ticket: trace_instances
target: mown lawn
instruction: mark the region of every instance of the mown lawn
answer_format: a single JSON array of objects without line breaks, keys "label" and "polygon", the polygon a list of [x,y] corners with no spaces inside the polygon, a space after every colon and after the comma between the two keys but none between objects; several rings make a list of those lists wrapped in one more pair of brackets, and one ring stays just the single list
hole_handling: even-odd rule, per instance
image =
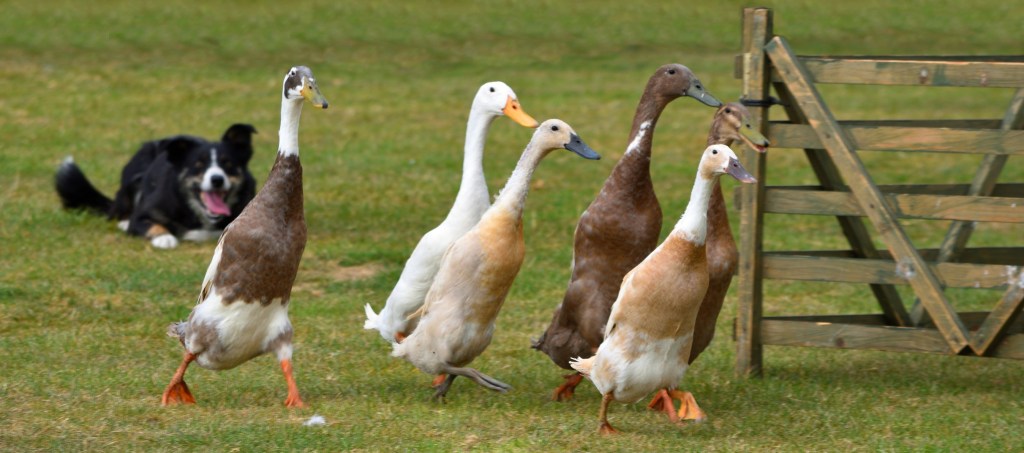
[{"label": "mown lawn", "polygon": [[[717,339],[684,380],[710,414],[707,424],[679,428],[639,405],[613,405],[610,419],[624,434],[606,440],[595,435],[599,395],[588,382],[568,404],[547,399],[564,372],[527,346],[546,326],[568,280],[574,224],[625,148],[633,109],[649,73],[665,62],[688,64],[716,97],[730,101],[741,94],[731,66],[739,47],[741,2],[359,2],[143,2],[0,1],[0,415],[0,451],[300,451],[379,450],[585,451],[1024,450],[1024,365],[1013,361],[857,351],[767,348],[764,379],[735,378],[731,329],[735,299],[727,300]],[[163,334],[168,323],[188,316],[215,244],[187,243],[174,251],[158,251],[100,218],[62,211],[51,184],[59,160],[71,154],[99,188],[112,195],[122,167],[141,141],[181,133],[216,137],[232,122],[251,122],[259,131],[252,171],[263,182],[276,150],[281,77],[297,63],[312,67],[332,107],[324,112],[306,109],[300,137],[310,238],[293,296],[296,377],[308,408],[290,411],[283,408],[284,383],[274,359],[266,356],[220,374],[193,367],[186,376],[200,404],[192,407],[160,407],[159,396],[181,358],[180,346]],[[525,109],[539,120],[556,116],[568,122],[604,159],[595,163],[555,153],[537,171],[525,214],[527,259],[500,317],[495,341],[474,366],[514,386],[502,396],[457,380],[444,406],[430,401],[429,377],[393,358],[377,333],[362,330],[364,302],[380,309],[417,239],[444,218],[457,190],[467,109],[478,86],[488,80],[503,80],[515,89]],[[1024,3],[983,1],[828,2],[798,0],[760,2],[776,9],[776,28],[800,54],[1020,54]],[[839,118],[1002,118],[1011,90],[827,87],[823,93]],[[685,98],[668,107],[658,127],[653,170],[667,230],[684,208],[713,111]],[[768,314],[865,313],[877,310],[861,286],[769,283],[766,287]],[[878,182],[968,182],[978,157],[862,154]],[[769,217],[768,246],[773,249],[842,247],[835,222],[827,218]],[[502,118],[494,123],[487,145],[486,169],[492,193],[502,186],[531,133]],[[772,184],[810,183],[813,177],[798,150],[771,149],[769,175]],[[1024,233],[1019,226],[983,225],[972,245],[1018,245]],[[907,231],[921,248],[938,244],[947,227],[940,222],[912,221]],[[985,309],[999,294],[965,292],[957,307]],[[1024,168],[1011,158],[1002,180],[1024,181]],[[314,413],[326,417],[326,427],[302,426]]]}]

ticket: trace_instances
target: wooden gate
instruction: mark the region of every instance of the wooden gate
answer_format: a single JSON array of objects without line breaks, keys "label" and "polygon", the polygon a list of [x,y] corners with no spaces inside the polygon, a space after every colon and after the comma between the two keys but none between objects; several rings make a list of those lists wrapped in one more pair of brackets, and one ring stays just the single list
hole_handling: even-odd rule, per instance
[{"label": "wooden gate", "polygon": [[[772,35],[773,11],[763,8],[744,9],[743,52],[737,64],[743,79],[744,99],[773,148],[802,148],[821,185],[796,187],[767,186],[766,174],[767,157],[747,149],[743,162],[760,182],[744,186],[738,196],[740,207],[740,265],[737,283],[739,302],[736,324],[738,374],[760,375],[763,344],[887,350],[1024,359],[1024,328],[1017,322],[1024,300],[1024,247],[966,248],[975,222],[1024,223],[1024,184],[996,184],[1009,155],[1024,155],[1024,57],[797,57],[784,38]],[[815,84],[850,84],[1018,88],[1002,120],[939,120],[837,121],[818,92]],[[764,279],[867,283],[881,308],[880,315],[762,316]],[[971,184],[876,185],[858,155],[857,150],[985,154]],[[808,214],[836,216],[850,250],[763,252],[764,214]],[[899,221],[906,218],[952,220],[949,230],[939,249],[915,249]],[[990,312],[956,312],[947,297],[946,288],[1007,288]],[[910,285],[916,299],[909,311],[893,285]],[[879,250],[861,218],[866,217],[887,250]],[[770,106],[786,111],[787,121],[768,121]],[[1008,238],[1023,243],[1024,237]]]}]

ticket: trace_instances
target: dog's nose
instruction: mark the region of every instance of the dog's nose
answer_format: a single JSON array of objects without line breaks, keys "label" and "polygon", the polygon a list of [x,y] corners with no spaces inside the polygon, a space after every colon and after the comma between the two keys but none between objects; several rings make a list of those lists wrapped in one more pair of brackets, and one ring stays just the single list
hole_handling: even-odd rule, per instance
[{"label": "dog's nose", "polygon": [[215,188],[221,188],[224,184],[225,180],[223,176],[217,175],[213,175],[215,176],[212,176],[210,181],[212,186]]}]

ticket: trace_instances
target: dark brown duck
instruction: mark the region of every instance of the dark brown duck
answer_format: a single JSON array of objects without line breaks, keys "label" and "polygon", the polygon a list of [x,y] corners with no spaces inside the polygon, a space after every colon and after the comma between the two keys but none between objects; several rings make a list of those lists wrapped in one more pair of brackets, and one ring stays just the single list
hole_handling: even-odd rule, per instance
[{"label": "dark brown duck", "polygon": [[[636,110],[625,155],[617,163],[597,197],[583,213],[576,228],[574,244],[574,259],[571,278],[561,305],[556,309],[550,326],[532,346],[544,352],[560,367],[570,370],[569,359],[591,356],[602,341],[604,328],[624,275],[642,261],[657,246],[662,222],[662,212],[654,191],[650,175],[651,147],[657,122],[664,108],[672,101],[683,96],[690,96],[709,106],[717,107],[722,104],[705,90],[702,84],[688,68],[679,64],[669,64],[661,67],[650,77]],[[578,373],[566,376],[566,383],[556,389],[553,398],[557,400],[570,398],[581,377]]]}]

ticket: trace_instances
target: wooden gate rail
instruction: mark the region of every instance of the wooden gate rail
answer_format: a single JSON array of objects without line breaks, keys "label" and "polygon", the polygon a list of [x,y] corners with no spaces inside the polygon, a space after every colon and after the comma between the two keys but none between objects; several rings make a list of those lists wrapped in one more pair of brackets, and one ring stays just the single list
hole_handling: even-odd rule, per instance
[{"label": "wooden gate rail", "polygon": [[[741,54],[736,66],[743,81],[745,102],[774,148],[802,148],[820,185],[795,187],[766,186],[766,156],[747,149],[743,161],[760,183],[742,188],[736,196],[740,209],[740,263],[737,287],[739,299],[736,323],[738,373],[746,375],[761,373],[763,344],[911,351],[1024,359],[1024,325],[1017,322],[1024,300],[1024,247],[966,248],[976,222],[1024,223],[1024,184],[1000,184],[996,181],[1009,156],[1024,153],[1024,56],[994,57],[797,57],[784,38],[773,35],[773,16],[769,8],[745,8]],[[1002,120],[923,120],[837,121],[815,87],[823,83],[893,85],[1019,88]],[[764,279],[868,283],[883,312],[876,315],[762,316]],[[970,184],[928,184],[876,185],[858,155],[858,151],[882,151],[984,154],[983,161]],[[764,214],[828,215],[837,218],[850,250],[763,252]],[[956,313],[944,289],[948,288],[1006,288],[991,312]],[[906,218],[953,221],[939,249],[915,249],[899,221]],[[909,311],[894,287],[908,284],[917,298]],[[789,120],[769,122],[769,108],[780,103]],[[862,219],[866,218],[887,250],[879,250]]]}]

